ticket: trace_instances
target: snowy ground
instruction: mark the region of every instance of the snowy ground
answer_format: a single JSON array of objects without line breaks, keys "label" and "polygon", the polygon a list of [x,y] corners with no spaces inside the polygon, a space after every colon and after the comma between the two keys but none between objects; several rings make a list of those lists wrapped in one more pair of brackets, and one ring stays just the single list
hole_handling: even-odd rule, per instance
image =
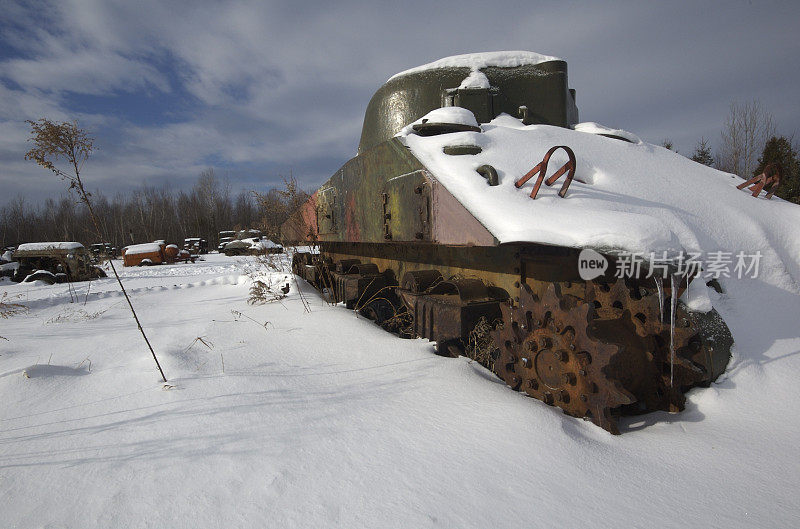
[{"label": "snowy ground", "polygon": [[[312,306],[307,313],[294,282],[285,300],[260,306],[247,305],[246,259],[214,255],[198,263],[123,270],[127,287],[173,388],[164,390],[153,362],[111,278],[102,280],[76,285],[78,302],[72,303],[68,286],[0,283],[0,289],[30,308],[28,313],[0,321],[0,397],[0,527],[189,527],[458,527],[798,527],[800,471],[800,363],[800,296],[756,280],[729,280],[727,294],[713,301],[737,339],[735,355],[722,382],[690,393],[686,412],[676,414],[655,413],[624,422],[622,436],[612,436],[590,423],[563,416],[559,410],[511,391],[484,369],[464,358],[450,359],[435,356],[428,341],[398,339],[344,308],[327,306],[307,284],[299,285]],[[289,275],[275,272],[272,277],[279,287]]]}]

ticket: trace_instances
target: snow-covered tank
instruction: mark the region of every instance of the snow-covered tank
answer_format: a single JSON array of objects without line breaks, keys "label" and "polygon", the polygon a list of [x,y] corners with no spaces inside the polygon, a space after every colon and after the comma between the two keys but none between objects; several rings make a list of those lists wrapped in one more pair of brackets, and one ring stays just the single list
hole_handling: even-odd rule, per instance
[{"label": "snow-covered tank", "polygon": [[[319,253],[295,253],[293,271],[332,297],[404,337],[421,337],[435,341],[439,354],[472,356],[513,388],[618,434],[618,416],[658,410],[681,411],[688,388],[709,384],[725,370],[733,341],[725,324],[711,306],[704,278],[698,277],[692,233],[681,220],[681,201],[691,193],[665,184],[664,174],[685,173],[687,182],[707,169],[665,149],[644,143],[631,133],[591,123],[579,123],[574,90],[569,89],[566,61],[529,52],[498,52],[451,57],[392,76],[374,95],[367,108],[357,156],[345,163],[282,228],[285,240],[319,244]],[[700,177],[718,180],[708,185],[732,186],[705,172]]]}]

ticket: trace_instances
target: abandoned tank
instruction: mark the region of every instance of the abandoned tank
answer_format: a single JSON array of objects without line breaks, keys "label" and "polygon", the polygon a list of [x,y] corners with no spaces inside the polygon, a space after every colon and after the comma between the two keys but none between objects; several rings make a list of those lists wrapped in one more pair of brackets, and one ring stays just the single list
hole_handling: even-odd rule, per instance
[{"label": "abandoned tank", "polygon": [[482,363],[510,386],[576,417],[585,418],[612,433],[619,433],[618,417],[658,410],[681,411],[689,388],[711,384],[726,368],[733,339],[719,315],[709,306],[692,306],[689,294],[708,288],[703,277],[687,269],[683,242],[658,219],[647,214],[654,206],[601,188],[608,179],[648,173],[660,163],[655,148],[629,133],[592,123],[579,123],[575,91],[569,88],[566,61],[529,52],[499,52],[451,57],[395,75],[375,93],[367,108],[357,155],[346,163],[281,227],[284,239],[318,247],[318,252],[297,252],[293,258],[293,271],[336,302],[341,302],[401,336],[426,338],[436,343],[436,352],[448,356],[466,355]]}]

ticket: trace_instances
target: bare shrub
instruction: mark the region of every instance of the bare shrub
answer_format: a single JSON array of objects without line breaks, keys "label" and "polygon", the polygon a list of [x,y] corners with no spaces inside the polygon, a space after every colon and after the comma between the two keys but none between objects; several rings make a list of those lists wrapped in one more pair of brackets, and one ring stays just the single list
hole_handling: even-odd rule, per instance
[{"label": "bare shrub", "polygon": [[757,164],[757,159],[768,139],[773,135],[775,129],[771,115],[762,106],[758,100],[745,103],[732,102],[721,135],[722,142],[717,159],[717,167],[724,171],[732,173],[744,178],[750,178]]},{"label": "bare shrub", "polygon": [[[5,319],[27,312],[28,308],[22,304],[11,301],[13,299],[19,299],[19,296],[9,297],[8,292],[4,292],[2,296],[0,296],[0,318]],[[0,335],[0,339],[8,340],[8,339]]]}]

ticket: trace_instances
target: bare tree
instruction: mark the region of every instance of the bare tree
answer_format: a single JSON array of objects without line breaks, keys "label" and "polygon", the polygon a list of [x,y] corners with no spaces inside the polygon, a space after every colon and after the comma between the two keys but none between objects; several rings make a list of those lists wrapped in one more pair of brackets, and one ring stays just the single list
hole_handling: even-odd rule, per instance
[{"label": "bare tree", "polygon": [[722,143],[717,158],[717,167],[722,170],[733,173],[744,178],[749,178],[757,164],[757,159],[767,141],[774,133],[774,126],[771,115],[763,108],[759,101],[754,100],[746,103],[731,102],[730,110],[721,134]]},{"label": "bare tree", "polygon": [[274,240],[281,240],[281,226],[287,219],[307,201],[310,195],[301,188],[294,177],[291,174],[288,178],[284,178],[284,189],[273,188],[265,194],[254,192],[254,197],[260,208],[262,217],[261,226],[262,231],[270,238]]},{"label": "bare tree", "polygon": [[[99,239],[103,239],[99,221],[95,213],[90,199],[91,195],[86,189],[80,175],[81,169],[93,150],[93,140],[85,130],[79,128],[76,122],[57,123],[43,118],[37,121],[27,120],[31,127],[31,140],[34,145],[25,155],[25,160],[31,160],[69,182],[69,190],[77,193],[79,199],[87,208]],[[153,349],[147,337],[112,261],[110,261],[111,268],[128,303],[134,319],[155,361],[164,382],[166,378]],[[61,160],[66,161],[68,169],[64,170],[55,164]]]},{"label": "bare tree", "polygon": [[[270,201],[278,206],[277,210],[271,207],[267,210],[259,206],[253,193],[243,190],[236,194],[232,193],[230,185],[224,177],[214,182],[204,170],[198,177],[191,191],[173,189],[168,186],[154,187],[145,185],[124,194],[118,193],[109,199],[98,191],[91,194],[92,208],[104,240],[120,248],[129,244],[160,239],[179,243],[187,237],[203,237],[213,246],[217,246],[218,230],[256,228],[263,218],[272,226],[279,226],[285,216],[284,206],[292,209],[307,196],[298,189],[296,181],[290,176],[282,188],[265,192],[263,196],[270,195]],[[85,204],[68,197],[48,198],[40,204],[29,202],[21,196],[0,207],[0,247],[25,242],[55,240],[78,241],[86,245],[98,242],[90,213]]]}]

